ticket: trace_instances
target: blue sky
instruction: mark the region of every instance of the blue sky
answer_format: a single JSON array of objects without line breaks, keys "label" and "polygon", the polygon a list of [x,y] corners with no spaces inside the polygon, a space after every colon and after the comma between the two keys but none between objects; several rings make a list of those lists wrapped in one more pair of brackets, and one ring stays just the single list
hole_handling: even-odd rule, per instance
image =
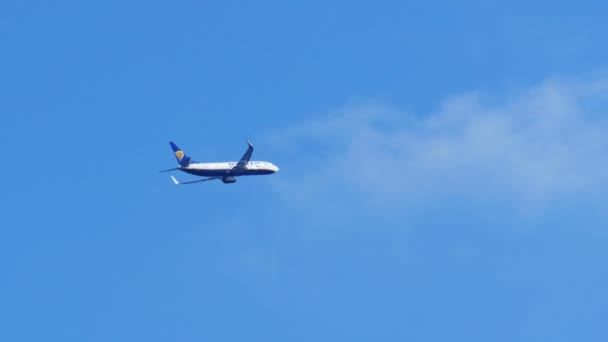
[{"label": "blue sky", "polygon": [[[0,340],[7,341],[252,341],[371,341],[574,341],[605,341],[608,298],[607,248],[608,151],[608,91],[605,4],[599,1],[580,2],[392,1],[123,2],[29,1],[0,4],[0,142],[3,146],[0,229]],[[255,159],[272,161],[282,169],[277,175],[242,179],[232,186],[216,182],[177,188],[162,171],[175,163],[167,141],[174,140],[200,162],[237,159],[245,149],[245,136],[256,145]]]}]

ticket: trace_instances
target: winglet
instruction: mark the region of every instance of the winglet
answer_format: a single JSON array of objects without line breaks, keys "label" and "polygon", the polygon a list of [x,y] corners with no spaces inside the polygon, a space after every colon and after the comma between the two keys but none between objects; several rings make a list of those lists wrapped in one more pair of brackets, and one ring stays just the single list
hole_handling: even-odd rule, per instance
[{"label": "winglet", "polygon": [[246,141],[249,147],[253,147],[253,146],[248,138],[246,138]]},{"label": "winglet", "polygon": [[178,185],[180,184],[178,180],[173,176],[170,176],[174,183],[174,184]]}]

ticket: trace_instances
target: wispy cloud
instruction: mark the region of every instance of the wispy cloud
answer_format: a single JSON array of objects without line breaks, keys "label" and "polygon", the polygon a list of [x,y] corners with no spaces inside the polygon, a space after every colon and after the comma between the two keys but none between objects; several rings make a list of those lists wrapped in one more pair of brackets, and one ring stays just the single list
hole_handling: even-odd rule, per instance
[{"label": "wispy cloud", "polygon": [[357,198],[369,206],[386,208],[419,207],[446,200],[491,201],[505,201],[537,211],[556,202],[607,195],[603,189],[608,181],[608,77],[584,81],[548,80],[536,86],[504,96],[496,96],[475,92],[449,97],[434,113],[422,115],[401,112],[397,109],[376,104],[346,106],[326,116],[302,123],[280,134],[282,142],[288,146],[293,157],[283,162],[284,177],[277,187],[289,202],[299,205],[315,204],[319,210],[337,201]]},{"label": "wispy cloud", "polygon": [[[280,201],[271,206],[271,215],[261,215],[254,220],[247,218],[221,230],[228,236],[218,239],[230,243],[248,237],[223,264],[226,274],[253,286],[261,299],[280,310],[295,297],[297,306],[305,306],[316,301],[338,303],[342,290],[354,288],[369,298],[368,279],[382,279],[382,290],[403,296],[422,288],[442,288],[446,279],[460,279],[462,271],[476,281],[480,273],[492,279],[507,274],[537,274],[547,268],[538,258],[536,243],[542,241],[564,242],[544,234],[543,229],[593,229],[606,226],[605,205],[608,198],[608,78],[598,78],[587,82],[554,80],[502,96],[474,92],[448,97],[432,114],[411,114],[383,104],[350,104],[327,115],[297,124],[274,135],[276,147],[286,150],[281,160],[279,152],[273,158],[281,168],[281,172],[267,180],[274,183]],[[539,235],[479,234],[490,226],[494,231],[521,230],[538,227]],[[523,247],[536,266],[530,268],[530,260],[512,261]]]}]

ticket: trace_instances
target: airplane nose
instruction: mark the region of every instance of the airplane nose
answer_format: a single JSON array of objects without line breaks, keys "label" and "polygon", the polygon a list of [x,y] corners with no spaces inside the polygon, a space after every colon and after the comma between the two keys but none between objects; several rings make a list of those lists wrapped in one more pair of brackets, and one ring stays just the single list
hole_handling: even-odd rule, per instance
[{"label": "airplane nose", "polygon": [[275,165],[273,165],[273,170],[275,173],[279,171],[279,168]]}]

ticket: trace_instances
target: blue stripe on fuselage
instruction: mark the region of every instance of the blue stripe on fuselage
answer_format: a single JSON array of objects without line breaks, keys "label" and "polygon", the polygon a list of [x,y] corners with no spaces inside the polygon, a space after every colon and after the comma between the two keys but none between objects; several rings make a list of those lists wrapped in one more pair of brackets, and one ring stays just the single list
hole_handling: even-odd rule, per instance
[{"label": "blue stripe on fuselage", "polygon": [[204,177],[214,177],[237,176],[261,175],[266,175],[274,173],[273,171],[269,170],[246,170],[242,173],[236,174],[231,174],[230,171],[232,170],[208,170],[186,169],[182,169],[180,170],[193,175]]}]

